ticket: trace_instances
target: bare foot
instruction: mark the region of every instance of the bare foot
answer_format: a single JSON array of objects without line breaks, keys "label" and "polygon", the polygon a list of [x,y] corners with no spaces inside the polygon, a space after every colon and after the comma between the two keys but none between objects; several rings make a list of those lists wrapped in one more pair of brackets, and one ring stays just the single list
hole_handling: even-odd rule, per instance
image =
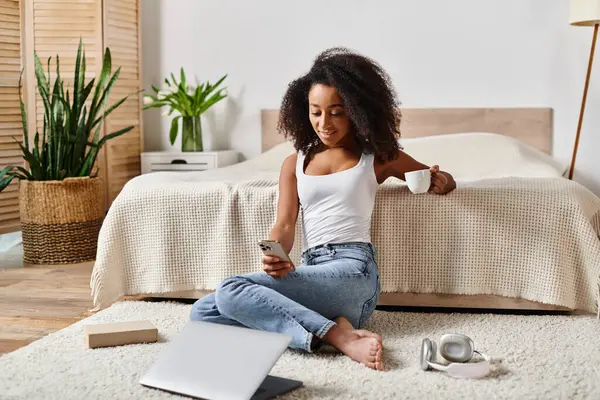
[{"label": "bare foot", "polygon": [[373,332],[367,330],[359,329],[354,329],[353,325],[351,324],[349,320],[344,317],[339,317],[333,320],[336,322],[341,328],[353,330],[358,334],[364,337],[373,337],[377,339],[382,346],[382,337],[379,335]]},{"label": "bare foot", "polygon": [[381,342],[381,338],[377,335],[365,330],[355,330],[349,322],[338,322],[339,318],[335,320],[338,325],[332,327],[324,337],[323,340],[333,346],[352,359],[376,370],[383,370],[382,353],[383,347]]}]

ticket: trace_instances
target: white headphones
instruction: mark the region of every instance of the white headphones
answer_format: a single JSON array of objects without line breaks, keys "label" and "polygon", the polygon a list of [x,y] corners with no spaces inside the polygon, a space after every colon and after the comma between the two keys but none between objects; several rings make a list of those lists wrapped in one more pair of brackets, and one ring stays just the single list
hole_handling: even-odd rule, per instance
[{"label": "white headphones", "polygon": [[[425,371],[430,369],[434,369],[447,372],[450,376],[457,378],[481,378],[489,374],[491,370],[490,357],[475,350],[473,342],[468,336],[460,334],[446,334],[441,337],[440,344],[440,354],[446,360],[452,362],[448,365],[442,365],[435,362],[437,355],[437,344],[427,338],[423,339],[421,350],[420,360],[421,368]],[[472,359],[475,352],[485,359],[476,363],[466,363]]]}]

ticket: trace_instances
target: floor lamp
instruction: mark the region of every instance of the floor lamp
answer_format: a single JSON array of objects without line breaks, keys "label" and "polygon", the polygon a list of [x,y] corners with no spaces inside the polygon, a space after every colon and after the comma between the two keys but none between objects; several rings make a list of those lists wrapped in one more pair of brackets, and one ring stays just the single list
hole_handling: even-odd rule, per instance
[{"label": "floor lamp", "polygon": [[570,24],[577,26],[593,26],[594,30],[587,71],[582,101],[579,118],[576,136],[572,158],[569,174],[569,179],[572,179],[573,175],[575,162],[579,141],[588,89],[593,60],[600,19],[600,0],[571,0],[570,17]]}]

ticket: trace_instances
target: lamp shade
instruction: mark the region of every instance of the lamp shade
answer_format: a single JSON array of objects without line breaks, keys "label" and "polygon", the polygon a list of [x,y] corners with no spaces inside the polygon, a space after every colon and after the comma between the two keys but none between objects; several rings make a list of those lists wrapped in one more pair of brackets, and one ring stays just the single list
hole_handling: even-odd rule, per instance
[{"label": "lamp shade", "polygon": [[578,26],[593,26],[596,24],[600,24],[600,0],[571,0],[570,17],[570,24]]}]

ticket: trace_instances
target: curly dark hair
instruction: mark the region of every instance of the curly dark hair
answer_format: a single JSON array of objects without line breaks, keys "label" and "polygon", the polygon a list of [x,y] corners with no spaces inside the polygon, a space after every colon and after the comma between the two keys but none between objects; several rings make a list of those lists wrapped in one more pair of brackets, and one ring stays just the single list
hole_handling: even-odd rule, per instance
[{"label": "curly dark hair", "polygon": [[334,87],[342,98],[351,123],[352,131],[364,153],[373,154],[380,161],[388,161],[396,158],[401,147],[399,143],[401,114],[397,97],[389,76],[378,63],[367,57],[342,47],[334,47],[326,50],[318,55],[308,73],[290,83],[283,98],[278,121],[278,129],[287,139],[291,138],[296,150],[308,154],[319,147],[321,143],[310,122],[309,113],[308,94],[313,85],[320,84]]}]

